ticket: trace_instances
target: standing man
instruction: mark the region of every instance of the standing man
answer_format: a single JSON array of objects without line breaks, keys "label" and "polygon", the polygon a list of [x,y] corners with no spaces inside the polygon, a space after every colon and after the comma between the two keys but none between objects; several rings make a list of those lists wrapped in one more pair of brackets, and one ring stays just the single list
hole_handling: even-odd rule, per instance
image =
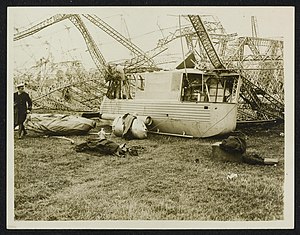
[{"label": "standing man", "polygon": [[31,112],[32,106],[32,102],[28,94],[24,90],[24,83],[21,83],[17,85],[17,89],[18,91],[14,93],[14,127],[19,126],[18,138],[21,139],[24,135],[28,134],[27,133],[24,126],[24,121],[26,120],[27,114]]}]

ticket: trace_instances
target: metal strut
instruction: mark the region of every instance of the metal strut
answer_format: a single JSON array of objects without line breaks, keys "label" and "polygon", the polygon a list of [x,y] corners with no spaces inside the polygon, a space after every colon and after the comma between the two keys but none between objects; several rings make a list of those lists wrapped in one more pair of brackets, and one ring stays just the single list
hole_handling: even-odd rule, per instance
[{"label": "metal strut", "polygon": [[100,71],[104,71],[106,68],[106,62],[103,56],[97,46],[95,42],[91,36],[83,22],[78,14],[57,14],[23,31],[15,33],[14,36],[13,40],[16,41],[24,38],[34,34],[38,32],[47,27],[66,19],[69,19],[78,29],[84,38],[85,41],[87,45],[88,50],[93,60],[97,67]]},{"label": "metal strut", "polygon": [[[260,119],[273,119],[271,118],[280,119],[284,119],[284,105],[279,101],[257,86],[244,76],[240,72],[242,80],[241,92],[240,95],[245,102],[249,105],[253,111],[257,112],[257,118]],[[216,70],[225,70],[226,68],[222,63],[216,51],[201,19],[199,15],[187,15],[192,24],[212,64]],[[247,44],[253,53],[257,58],[261,59],[261,55],[255,44],[256,43],[260,43],[263,41],[261,40],[254,41],[248,40],[243,43]],[[243,50],[243,47],[239,48]]]},{"label": "metal strut", "polygon": [[100,51],[95,42],[88,31],[85,25],[81,19],[79,15],[72,15],[69,19],[78,29],[81,33],[87,45],[88,50],[94,62],[99,70],[103,72],[105,69],[106,71],[106,62],[103,56]]},{"label": "metal strut", "polygon": [[[256,111],[258,115],[258,119],[284,119],[284,104],[279,101],[263,90],[257,86],[245,77],[241,75],[243,81],[240,93],[240,95],[246,103],[250,104],[252,110]],[[260,96],[261,98],[257,97]]]},{"label": "metal strut", "polygon": [[200,18],[198,15],[188,15],[189,19],[191,22],[203,46],[209,58],[209,59],[214,67],[214,68],[219,69],[225,69],[225,68],[216,52],[211,40],[205,28],[205,27]]},{"label": "metal strut", "polygon": [[151,58],[148,57],[139,47],[134,44],[121,34],[101,19],[95,15],[85,14],[83,14],[84,17],[101,29],[105,32],[124,46],[132,52],[137,56],[139,57],[151,67],[155,67],[154,62]]},{"label": "metal strut", "polygon": [[13,40],[16,41],[24,38],[34,34],[47,27],[51,25],[61,21],[68,18],[71,15],[67,14],[57,14],[31,27],[23,31],[15,33],[14,36]]}]

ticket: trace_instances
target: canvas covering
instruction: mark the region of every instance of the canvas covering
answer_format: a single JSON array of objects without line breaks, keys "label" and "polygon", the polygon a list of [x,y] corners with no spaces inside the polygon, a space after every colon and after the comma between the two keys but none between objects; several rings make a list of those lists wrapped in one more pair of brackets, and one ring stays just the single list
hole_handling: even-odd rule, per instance
[{"label": "canvas covering", "polygon": [[26,129],[39,133],[47,135],[78,135],[85,134],[89,131],[96,126],[96,121],[92,120],[78,116],[73,115],[55,114],[32,114],[27,116],[28,117],[25,123]]}]

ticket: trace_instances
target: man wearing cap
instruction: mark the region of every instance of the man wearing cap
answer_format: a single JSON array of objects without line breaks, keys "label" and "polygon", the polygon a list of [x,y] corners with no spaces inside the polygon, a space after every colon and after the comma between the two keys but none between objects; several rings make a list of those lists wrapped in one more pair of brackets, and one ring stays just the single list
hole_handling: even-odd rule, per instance
[{"label": "man wearing cap", "polygon": [[24,121],[26,120],[27,114],[31,112],[32,106],[32,102],[30,96],[24,90],[24,83],[21,83],[17,85],[17,89],[18,91],[14,93],[14,127],[19,126],[19,130],[18,135],[19,133],[19,139],[21,139],[24,135],[28,134],[27,133],[24,126]]}]

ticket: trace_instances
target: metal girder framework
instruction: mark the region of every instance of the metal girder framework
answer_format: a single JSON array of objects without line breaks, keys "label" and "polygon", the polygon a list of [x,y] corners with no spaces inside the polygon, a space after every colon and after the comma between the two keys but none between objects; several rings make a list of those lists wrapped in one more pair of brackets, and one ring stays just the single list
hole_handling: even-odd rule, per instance
[{"label": "metal girder framework", "polygon": [[[211,67],[211,63],[208,57],[206,52],[203,53],[205,50],[201,43],[197,34],[195,31],[193,26],[187,26],[177,29],[173,32],[172,32],[167,36],[163,38],[158,40],[157,47],[165,46],[169,43],[181,37],[185,38],[189,53],[193,51],[196,57],[195,67],[199,69],[206,69]],[[228,42],[233,41],[237,35],[237,33],[233,33],[227,34],[224,28],[219,20],[215,17],[211,15],[199,15],[199,16],[203,23],[213,45],[216,52],[221,59],[223,57],[226,51]],[[189,17],[186,15],[183,17],[189,21],[190,21]]]},{"label": "metal girder framework", "polygon": [[[123,64],[125,73],[135,73],[144,72],[148,71],[148,72],[160,70],[158,67],[154,66],[149,67],[145,62],[143,56],[138,56],[124,62]],[[147,57],[152,59],[163,52],[168,49],[165,44],[161,46],[158,46],[151,50],[146,52]]]},{"label": "metal girder framework", "polygon": [[199,16],[201,19],[206,28],[207,31],[211,33],[215,33],[224,34],[222,35],[226,34],[226,31],[217,17],[213,15],[199,15]]},{"label": "metal girder framework", "polygon": [[[55,87],[48,88],[42,92],[37,92],[36,86],[32,85],[28,85],[27,87],[32,96],[32,100],[37,107],[48,109],[63,109],[75,111],[82,111],[87,108],[90,110],[94,108],[96,110],[100,104],[101,98],[106,91],[101,91],[102,86],[96,86],[95,82],[89,80],[85,80],[71,84],[59,84]],[[68,90],[69,98],[65,101],[65,95],[64,91]],[[92,87],[94,89],[88,89]],[[85,87],[88,85],[89,88]]]},{"label": "metal girder framework", "polygon": [[[153,60],[153,58],[167,49],[165,46],[157,47],[152,50],[145,53],[140,48],[135,45],[122,35],[102,20],[96,16],[88,14],[83,14],[84,17],[101,29],[120,43],[127,48],[137,56],[132,59],[125,62],[125,70],[128,71],[138,70],[141,71],[149,71],[158,70]],[[90,34],[81,18],[79,14],[58,14],[44,21],[21,32],[14,33],[14,41],[19,40],[28,36],[32,35],[45,28],[49,26],[59,22],[65,19],[68,19],[76,26],[83,36],[88,48],[88,50],[93,60],[97,67],[101,71],[106,70],[107,65],[105,60],[103,56],[97,46]]]},{"label": "metal girder framework", "polygon": [[[240,73],[243,82],[241,89],[241,98],[239,104],[239,116],[246,120],[284,119],[283,88],[283,41],[277,40],[253,37],[240,37],[233,41],[236,34],[226,34],[225,30],[218,20],[210,16],[187,15],[187,16],[193,27],[185,27],[176,31],[158,42],[157,47],[150,51],[144,52],[130,41],[98,17],[94,15],[84,14],[83,16],[127,48],[137,56],[125,62],[125,72],[135,72],[152,71],[158,69],[154,63],[153,58],[167,49],[166,44],[179,37],[185,37],[190,49],[198,53],[200,59],[197,64],[204,65],[208,62],[213,66],[215,70],[233,70]],[[13,41],[16,41],[32,35],[49,26],[64,20],[69,19],[73,23],[83,36],[89,52],[98,69],[103,72],[106,69],[106,62],[104,58],[81,18],[79,14],[58,14],[50,18],[23,31],[17,31],[14,35]],[[88,107],[84,103],[80,104],[80,100],[84,95],[90,93],[86,89],[79,86],[74,86],[73,93],[79,88],[77,95],[80,99],[76,101],[70,106],[62,104],[60,99],[50,95],[49,106],[55,103],[60,107],[64,106],[69,109],[76,106],[81,107]],[[87,83],[94,87],[98,86],[101,81],[91,82]],[[199,53],[195,49],[194,41],[199,44]],[[93,91],[92,97],[97,97],[97,91]],[[103,73],[98,76],[103,79]],[[40,89],[38,84],[34,89]],[[38,90],[33,91],[37,94]]]},{"label": "metal girder framework", "polygon": [[[166,37],[162,39],[159,39],[158,43],[157,44],[158,46],[162,46],[180,37],[186,37],[186,36],[195,38],[197,35],[193,28],[194,27],[185,27],[181,29],[181,33],[180,30],[180,29],[175,30],[173,33],[171,33]],[[214,44],[214,40],[216,43],[220,43],[219,40],[226,39],[230,40],[233,36],[234,37],[238,35],[236,33],[228,34],[223,34],[209,33],[208,31],[209,36]]]},{"label": "metal girder framework", "polygon": [[157,46],[163,46],[180,37],[187,36],[189,36],[190,37],[195,35],[196,34],[192,27],[183,27],[183,28],[175,30],[175,32],[171,33],[166,37],[158,40]]},{"label": "metal girder framework", "polygon": [[[185,37],[188,40],[192,40],[193,42],[197,35],[197,33],[195,32],[193,27],[184,27],[180,29],[177,29],[166,37],[158,40],[157,46],[163,46],[171,42],[176,39],[181,37]],[[213,44],[221,44],[232,39],[232,37],[237,36],[237,34],[226,34],[216,33],[212,33],[208,31],[208,33],[210,37]]]},{"label": "metal girder framework", "polygon": [[148,57],[148,55],[137,46],[130,41],[125,37],[105,22],[95,15],[85,14],[83,14],[84,17],[90,21],[109,35],[120,43],[127,48],[137,56],[147,66],[155,68],[156,67],[152,58]]},{"label": "metal girder framework", "polygon": [[203,23],[198,15],[188,15],[189,18],[206,52],[213,66],[217,69],[225,69],[225,68],[220,59],[217,53],[207,32]]},{"label": "metal girder framework", "polygon": [[248,46],[252,52],[254,56],[260,60],[262,60],[262,57],[258,48],[254,43],[253,40],[249,40],[249,38],[245,38],[245,45],[249,45]]},{"label": "metal girder framework", "polygon": [[258,31],[258,27],[257,20],[255,16],[251,16],[251,25],[252,33],[252,37],[256,37],[257,38],[259,34]]},{"label": "metal girder framework", "polygon": [[61,73],[46,74],[38,79],[41,63],[33,67],[25,73],[22,73],[14,77],[15,80],[21,80],[26,82],[28,91],[29,91],[33,101],[34,101],[35,107],[47,109],[57,109],[77,111],[96,110],[99,106],[102,98],[105,93],[106,88],[101,79],[98,72],[88,72],[76,62],[69,61],[65,63],[60,63],[59,68],[57,63],[53,63],[49,61],[46,68],[55,68],[55,71],[61,71]]},{"label": "metal girder framework", "polygon": [[[265,88],[262,82],[260,87],[253,81],[254,79],[244,65],[249,62],[255,66],[252,61],[258,61],[258,69],[262,69],[262,66],[266,64],[265,61],[269,60],[273,61],[276,59],[284,57],[278,53],[278,48],[282,48],[276,40],[263,39],[251,37],[244,37],[238,38],[238,42],[233,44],[234,49],[232,50],[227,49],[227,52],[232,52],[224,55],[222,61],[221,60],[216,51],[203,22],[199,16],[188,15],[189,18],[201,42],[210,61],[215,69],[220,70],[226,70],[230,65],[230,69],[239,72],[243,81],[241,89],[241,101],[239,104],[239,114],[243,113],[243,117],[250,118],[257,120],[284,119],[284,104],[279,100],[268,93],[269,90]],[[250,58],[245,56],[245,46],[249,47],[251,54]],[[269,47],[264,54],[260,51],[262,45],[268,45]],[[270,66],[267,66],[263,69],[270,70]],[[263,71],[259,70],[261,76]],[[272,64],[276,67],[276,62]]]},{"label": "metal girder framework", "polygon": [[85,41],[88,48],[88,50],[94,62],[99,70],[102,71],[106,70],[106,62],[104,58],[96,44],[90,34],[85,25],[81,19],[82,18],[78,15],[71,15],[69,19],[78,29],[81,33],[84,38]]},{"label": "metal girder framework", "polygon": [[82,35],[83,36],[88,48],[88,50],[94,62],[99,70],[102,71],[106,69],[106,62],[103,56],[97,46],[79,15],[75,14],[58,14],[45,20],[23,31],[15,33],[14,35],[14,39],[12,40],[16,41],[24,38],[34,34],[47,27],[66,19],[69,19],[78,29]]},{"label": "metal girder framework", "polygon": [[[43,87],[43,79],[41,84],[36,84],[28,87],[32,94],[33,98],[38,98],[38,100],[34,101],[36,106],[51,109],[60,109],[78,111],[87,108],[91,110],[92,106],[91,100],[97,98],[98,102],[94,104],[95,108],[99,106],[99,99],[103,96],[104,92],[101,93],[98,89],[94,91],[80,87],[80,84],[85,86],[85,85],[89,84],[90,88],[97,87],[102,87],[97,82],[87,81],[78,82],[71,84],[59,84],[49,87]],[[80,16],[76,14],[58,14],[42,22],[23,31],[14,34],[14,41],[19,40],[32,35],[47,27],[66,19],[69,19],[81,33],[84,39],[90,54],[96,66],[100,70],[99,78],[103,77],[103,73],[106,68],[106,62],[104,58],[90,34]],[[72,98],[66,102],[63,98],[63,90],[68,89]],[[42,65],[41,62],[36,66],[36,69]],[[73,85],[73,89],[69,88]],[[52,64],[50,65],[54,66],[56,65]],[[100,92],[101,95],[97,94]]]},{"label": "metal girder framework", "polygon": [[243,101],[239,102],[240,104],[240,109],[247,110],[247,105],[245,103],[249,105],[248,109],[251,108],[251,110],[255,112],[254,116],[256,120],[282,119],[284,119],[284,104],[283,104],[275,98],[254,84],[249,80],[245,77],[242,77],[243,84],[241,88],[240,95]]},{"label": "metal girder framework", "polygon": [[[248,78],[254,84],[262,89],[266,92],[273,95],[278,100],[282,103],[284,102],[284,88],[283,84],[284,80],[283,67],[283,42],[279,40],[266,39],[249,37],[242,37],[238,39],[237,44],[231,45],[231,49],[223,60],[225,63],[227,68],[231,68],[238,69],[242,75]],[[249,47],[250,51],[248,49],[248,55],[246,52],[247,47]],[[252,47],[250,49],[249,43]]]},{"label": "metal girder framework", "polygon": [[[239,61],[243,61],[245,56],[244,51],[245,51],[245,47],[248,46],[252,52],[253,53],[252,55],[253,59],[260,61],[267,59],[271,59],[282,60],[283,58],[283,41],[277,40],[259,38],[247,37],[239,37],[237,41],[236,41],[231,45],[228,46],[228,49],[226,54],[223,60],[226,61],[227,66],[230,62]],[[263,52],[260,52],[259,47],[264,47],[267,49]]]},{"label": "metal girder framework", "polygon": [[67,14],[58,14],[56,15],[55,15],[27,29],[20,32],[16,32],[14,35],[13,40],[16,41],[24,38],[34,34],[47,27],[54,24],[66,19],[71,15]]}]

